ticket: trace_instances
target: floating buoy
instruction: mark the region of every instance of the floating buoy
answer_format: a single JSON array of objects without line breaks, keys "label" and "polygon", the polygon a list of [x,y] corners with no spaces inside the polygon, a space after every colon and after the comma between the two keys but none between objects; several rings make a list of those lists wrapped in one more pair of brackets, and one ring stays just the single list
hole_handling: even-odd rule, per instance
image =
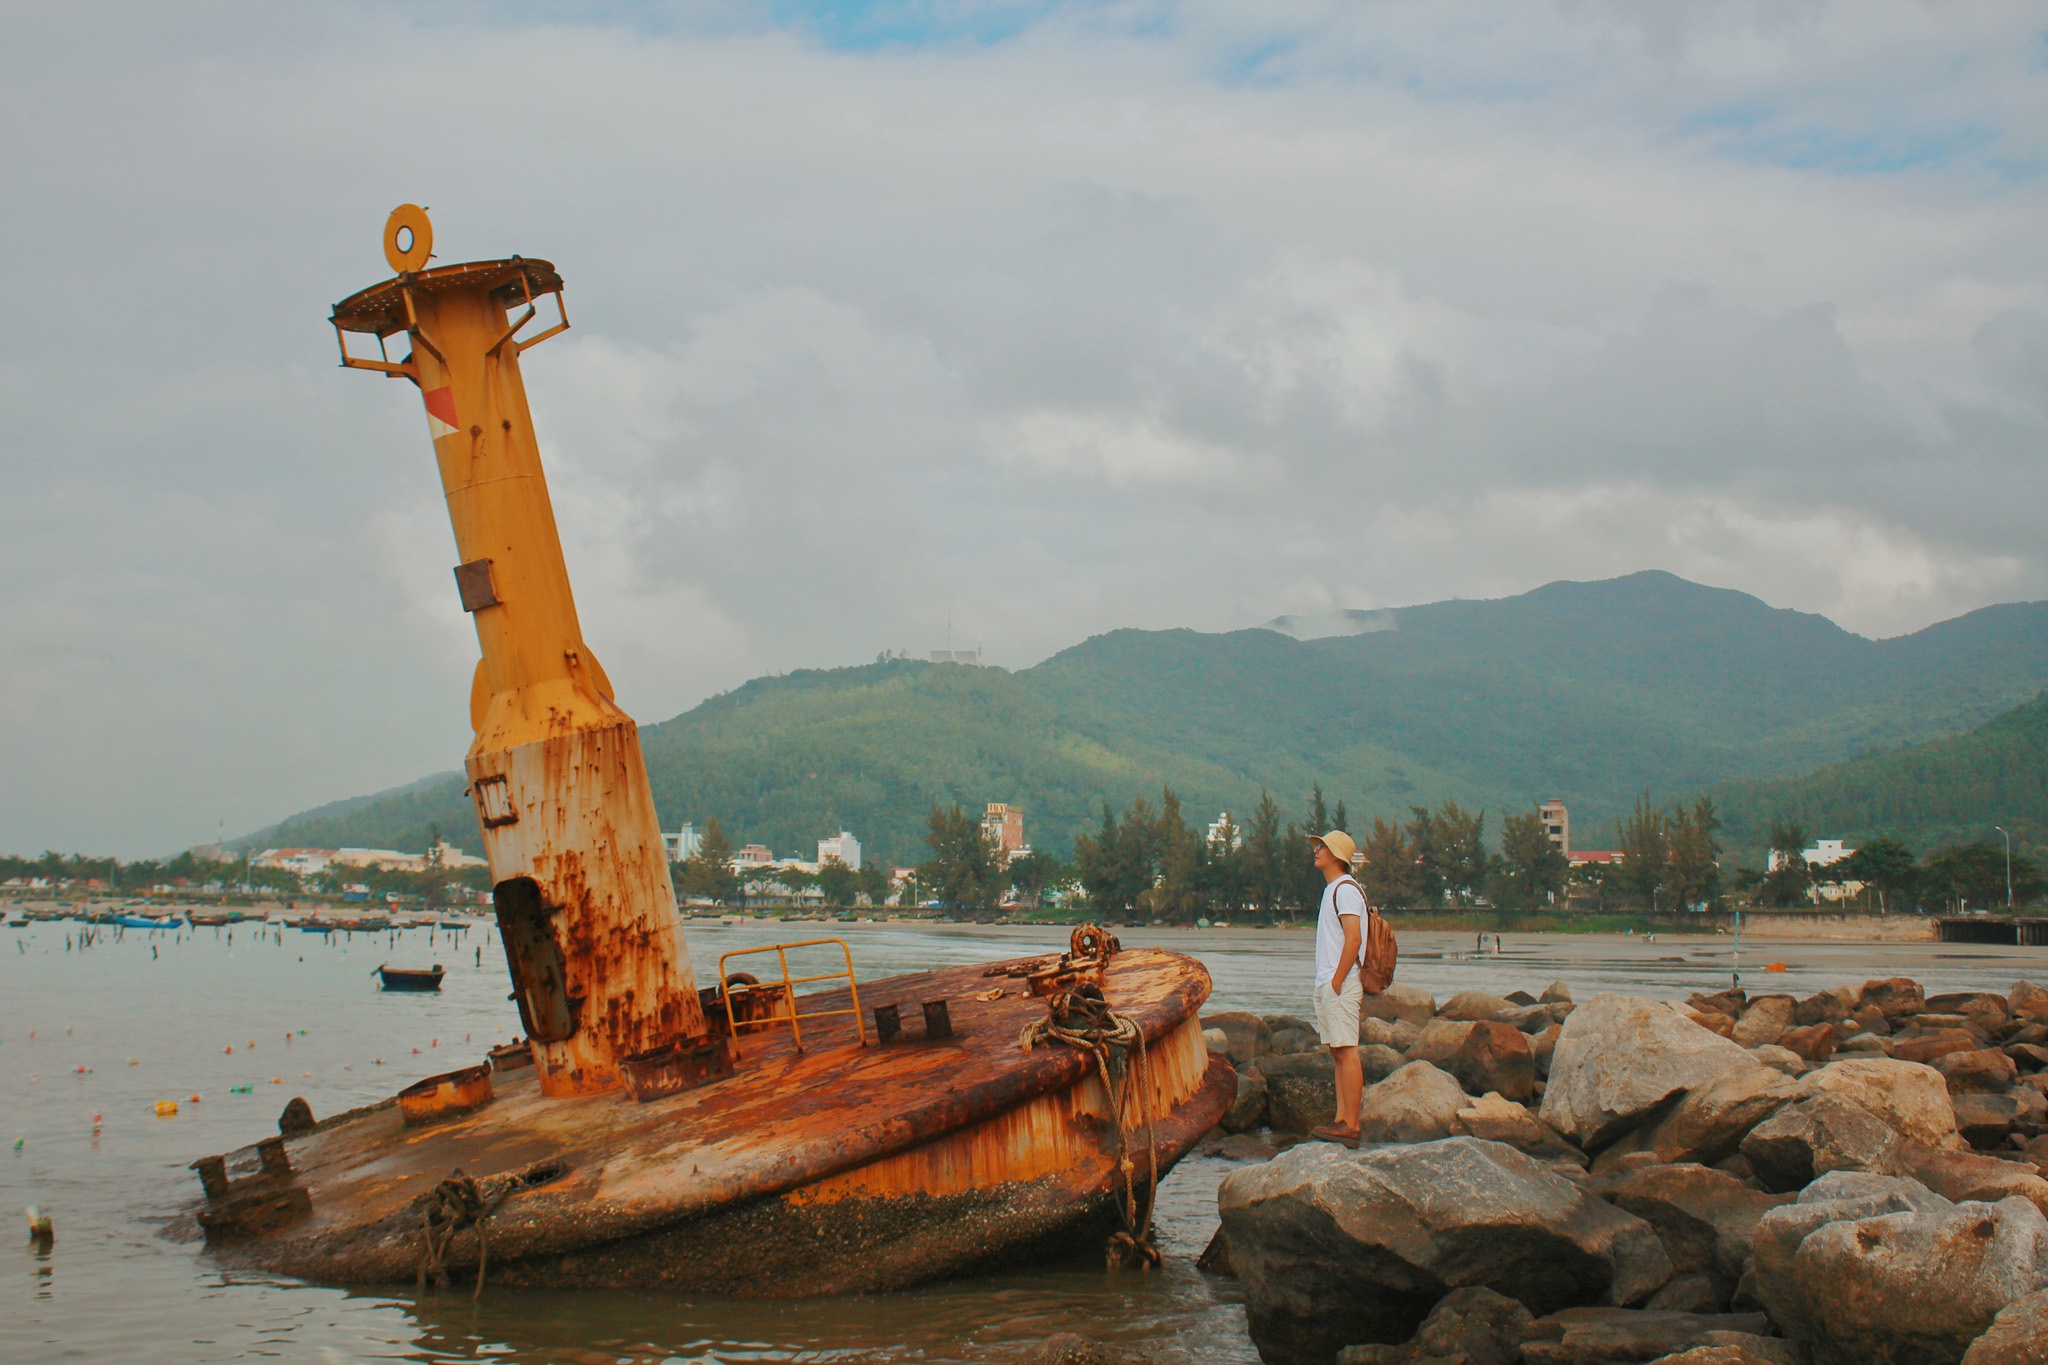
[{"label": "floating buoy", "polygon": [[139,1065],[139,1059],[132,1057],[128,1061],[129,1066],[134,1066]]},{"label": "floating buoy", "polygon": [[232,1045],[227,1045],[224,1049],[224,1054],[232,1054],[234,1050]]},{"label": "floating buoy", "polygon": [[412,1054],[416,1055],[420,1054],[421,1050],[414,1046],[411,1050]]},{"label": "floating buoy", "polygon": [[28,1205],[25,1210],[29,1226],[31,1239],[39,1249],[47,1251],[53,1242],[54,1234],[52,1219],[35,1205]]},{"label": "floating buoy", "polygon": [[273,1077],[273,1084],[281,1084],[281,1077]]},{"label": "floating buoy", "polygon": [[81,1064],[75,1068],[75,1074],[83,1075],[87,1073],[87,1067]]},{"label": "floating buoy", "polygon": [[201,1096],[198,1094],[194,1094],[189,1097],[189,1103],[196,1104],[201,1102]]},{"label": "floating buoy", "polygon": [[231,1086],[229,1094],[244,1094],[253,1093],[253,1086],[248,1083],[244,1083]]},{"label": "floating buoy", "polygon": [[1780,962],[1768,963],[1764,969],[1767,972],[1780,973],[1786,972],[1788,969],[1785,963]]},{"label": "floating buoy", "polygon": [[160,1100],[155,1103],[155,1114],[157,1118],[174,1117],[179,1113],[179,1107],[176,1100]]}]

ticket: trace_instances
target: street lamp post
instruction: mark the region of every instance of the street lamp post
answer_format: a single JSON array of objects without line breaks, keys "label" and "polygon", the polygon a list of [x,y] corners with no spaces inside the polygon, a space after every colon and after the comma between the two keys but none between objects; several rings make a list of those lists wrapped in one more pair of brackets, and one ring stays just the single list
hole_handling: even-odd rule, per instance
[{"label": "street lamp post", "polygon": [[2005,841],[2007,896],[2007,906],[2009,912],[2012,907],[2013,896],[2012,885],[2010,835],[2003,828],[1994,826],[1994,829],[2002,835]]}]

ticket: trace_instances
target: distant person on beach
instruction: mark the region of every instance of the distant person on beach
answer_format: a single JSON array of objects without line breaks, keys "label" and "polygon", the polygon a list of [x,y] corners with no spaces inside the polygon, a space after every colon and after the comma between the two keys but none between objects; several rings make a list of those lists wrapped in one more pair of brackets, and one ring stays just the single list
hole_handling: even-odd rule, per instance
[{"label": "distant person on beach", "polygon": [[1347,833],[1334,830],[1310,840],[1316,868],[1326,879],[1318,916],[1313,996],[1318,1034],[1335,1061],[1336,1113],[1334,1122],[1314,1128],[1311,1137],[1354,1145],[1359,1135],[1359,1117],[1363,1086],[1358,1047],[1363,988],[1359,965],[1367,906],[1363,890],[1349,872],[1356,844]]}]

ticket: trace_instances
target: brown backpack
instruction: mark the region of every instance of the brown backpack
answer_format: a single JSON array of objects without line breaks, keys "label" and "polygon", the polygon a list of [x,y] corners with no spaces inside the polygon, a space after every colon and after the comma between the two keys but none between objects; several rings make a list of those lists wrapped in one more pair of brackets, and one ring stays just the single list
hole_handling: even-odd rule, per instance
[{"label": "brown backpack", "polygon": [[1366,994],[1379,994],[1385,990],[1394,977],[1398,953],[1396,938],[1385,917],[1368,903],[1366,921],[1358,968],[1361,984]]}]

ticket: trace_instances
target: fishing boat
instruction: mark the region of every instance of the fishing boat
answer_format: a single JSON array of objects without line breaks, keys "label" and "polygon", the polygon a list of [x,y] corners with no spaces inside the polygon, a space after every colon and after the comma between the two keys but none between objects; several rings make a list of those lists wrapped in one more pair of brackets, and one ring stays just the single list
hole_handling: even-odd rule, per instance
[{"label": "fishing boat", "polygon": [[[865,980],[843,939],[809,939],[725,952],[709,985],[697,985],[637,732],[580,629],[520,375],[520,354],[568,327],[555,267],[526,257],[429,267],[433,231],[422,209],[406,204],[386,223],[385,254],[396,275],[335,305],[343,365],[412,380],[422,397],[459,551],[456,591],[480,641],[465,769],[492,882],[493,916],[526,1040],[455,1071],[420,1078],[383,1102],[316,1121],[303,1099],[288,1105],[273,1137],[195,1162],[203,1194],[182,1223],[223,1265],[341,1285],[447,1282],[454,1275],[521,1285],[780,1297],[874,1291],[1095,1245],[1113,1266],[1156,1263],[1150,1213],[1159,1181],[1224,1114],[1238,1083],[1228,1060],[1208,1053],[1199,1016],[1211,979],[1196,960],[1080,925],[1059,953]],[[526,331],[551,298],[557,319]],[[393,360],[385,342],[401,335],[411,351]]]},{"label": "fishing boat", "polygon": [[430,969],[395,968],[387,964],[380,965],[376,970],[382,989],[392,991],[439,991],[445,973],[442,966],[436,962]]},{"label": "fishing boat", "polygon": [[155,917],[131,914],[121,914],[114,917],[112,922],[123,927],[156,930],[174,929],[182,926],[183,920],[174,916]]}]

